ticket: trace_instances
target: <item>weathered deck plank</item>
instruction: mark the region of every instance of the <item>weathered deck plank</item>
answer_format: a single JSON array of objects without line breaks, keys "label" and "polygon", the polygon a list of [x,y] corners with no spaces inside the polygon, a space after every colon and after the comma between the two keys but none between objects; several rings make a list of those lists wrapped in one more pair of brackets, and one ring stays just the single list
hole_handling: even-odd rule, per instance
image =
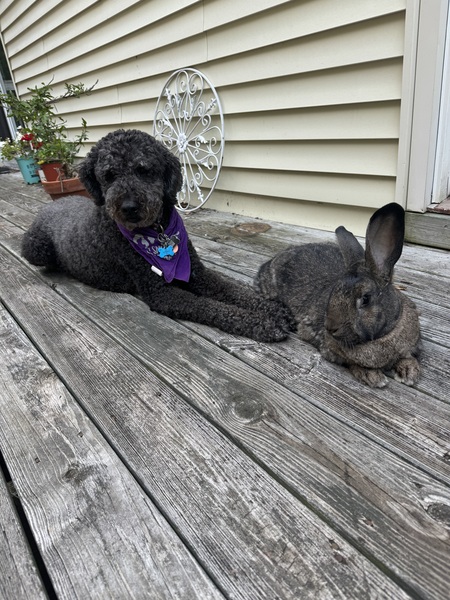
[{"label": "weathered deck plank", "polygon": [[[251,599],[272,597],[291,598],[318,598],[403,597],[408,596],[373,565],[251,460],[121,347],[112,343],[111,339],[22,265],[2,251],[0,259],[5,287],[2,298],[9,311],[13,312],[23,328],[68,387],[139,479],[144,488],[158,504],[190,547],[194,547],[201,563],[228,596]],[[124,364],[127,378],[113,378],[112,374]]]},{"label": "weathered deck plank", "polygon": [[[346,404],[353,413],[352,426],[367,434],[373,421],[377,438],[388,439],[398,454],[401,450],[408,460],[417,456],[422,468],[441,474],[444,435],[428,431],[419,418],[413,419],[408,404],[414,392],[404,390],[410,395],[404,402],[405,408],[396,410],[399,432],[393,433],[392,403],[380,406],[368,395],[369,409],[365,411],[372,421],[359,423],[364,406],[352,406],[361,392],[360,385],[349,378],[349,382],[357,391],[342,394],[337,381],[318,383],[317,375],[310,371],[320,368],[316,353],[298,339],[289,362],[282,363],[279,349],[293,342],[268,346],[228,336],[205,327],[187,325],[213,340],[212,347],[199,338],[189,336],[182,326],[169,319],[149,312],[145,305],[131,297],[94,291],[67,278],[52,276],[50,282],[56,283],[57,290],[75,306],[82,306],[87,315],[167,382],[227,431],[281,479],[354,540],[417,589],[433,588],[439,598],[447,583],[441,576],[450,546],[440,541],[446,529],[427,512],[427,495],[432,489],[450,502],[450,494],[446,487],[380,448],[370,441],[305,403],[303,397],[314,402],[319,388],[319,400],[333,398],[332,411],[342,419],[342,405]],[[433,584],[412,565],[425,556],[436,571],[432,576]],[[244,361],[260,367],[260,374],[219,350],[218,343],[234,353],[242,352]],[[300,393],[298,398],[277,385],[276,379],[286,387],[289,378],[296,382],[293,391]],[[411,442],[410,431],[415,427],[420,431],[421,448]],[[335,492],[344,473],[347,480],[342,494]],[[428,454],[436,457],[433,469],[426,462]],[[442,414],[433,424],[441,433]],[[401,517],[405,512],[417,515],[408,521]],[[400,541],[396,533],[400,527],[405,531]],[[321,368],[333,369],[327,362]],[[335,435],[337,429],[345,444]],[[17,251],[13,244],[9,244],[10,251]],[[382,401],[384,391],[377,390]],[[319,472],[322,485],[316,483]],[[450,483],[450,465],[447,478]]]},{"label": "weathered deck plank", "polygon": [[222,596],[178,539],[170,526],[151,503],[131,475],[63,385],[5,310],[0,308],[0,350],[2,357],[0,376],[2,392],[0,399],[0,445],[14,484],[57,594],[65,598],[115,598],[134,597],[218,599]]},{"label": "weathered deck plank", "polygon": [[[150,507],[154,501],[181,539],[176,539],[207,584],[202,594],[223,592],[228,598],[405,598],[446,600],[450,583],[448,564],[450,553],[450,421],[448,361],[450,330],[448,320],[449,253],[406,247],[395,279],[420,306],[425,343],[424,376],[413,390],[392,381],[385,390],[370,390],[353,381],[346,371],[323,361],[315,350],[294,336],[281,344],[260,344],[187,322],[178,323],[151,312],[136,298],[93,290],[63,276],[44,274],[23,262],[18,255],[20,237],[46,199],[36,186],[25,186],[7,176],[8,184],[0,190],[0,269],[1,298],[14,318],[29,338],[41,354],[43,370],[48,362],[70,390],[70,411],[75,399],[82,417],[101,438],[117,469],[131,470]],[[249,281],[264,260],[286,244],[333,239],[334,235],[272,223],[271,231],[248,238],[230,233],[235,223],[252,220],[205,210],[185,218],[197,247],[212,267]],[[123,579],[138,587],[144,579],[131,570]],[[33,519],[33,530],[37,536],[44,520]],[[64,439],[68,424],[56,431]],[[180,564],[173,566],[174,578],[179,574]],[[88,476],[79,486],[92,485]],[[17,421],[30,419],[23,413]],[[16,427],[11,417],[8,428]],[[50,547],[59,540],[47,540]]]},{"label": "weathered deck plank", "polygon": [[[417,589],[432,589],[438,596],[446,591],[445,566],[450,544],[441,540],[446,537],[445,525],[435,519],[429,509],[431,492],[438,494],[442,502],[450,502],[450,490],[408,463],[410,458],[405,451],[406,461],[398,460],[361,435],[325,416],[304,402],[301,384],[305,372],[299,361],[295,365],[298,397],[293,396],[266,377],[273,374],[272,369],[262,369],[259,375],[231,357],[187,334],[173,322],[158,315],[149,314],[147,308],[136,300],[130,299],[128,310],[112,295],[99,295],[95,298],[80,285],[68,286],[62,280],[57,289],[76,305],[82,304],[88,315],[143,361],[162,378],[217,423],[281,480],[356,542],[358,546],[381,561]],[[409,442],[412,429],[421,429],[420,449],[414,449],[414,457],[429,453],[437,457],[433,473],[439,476],[449,430],[436,418],[427,432],[425,417],[408,415],[408,423],[402,423],[402,409],[392,415],[392,404],[386,403],[386,417],[380,427],[389,431],[398,413],[405,440]],[[249,351],[256,363],[264,352],[260,345],[235,339],[235,345]],[[423,572],[411,567],[425,557],[434,583],[423,579]],[[343,475],[347,482],[341,494],[336,491]],[[322,387],[316,378],[306,391]],[[396,454],[401,442],[393,435]],[[340,396],[332,409],[338,414]],[[351,406],[355,398],[348,395],[345,399]],[[404,531],[400,540],[396,535],[400,527]],[[216,333],[212,341],[217,342],[222,333]],[[266,363],[273,367],[273,354]],[[352,428],[359,424],[357,418],[352,420]],[[319,396],[330,393],[330,385]]]},{"label": "weathered deck plank", "polygon": [[40,185],[24,185],[22,177],[19,172],[14,172],[2,177],[1,182],[7,182],[7,186],[0,188],[0,198],[6,200],[20,201],[22,204],[31,200],[33,206],[42,205],[51,201],[50,197],[44,193]]},{"label": "weathered deck plank", "polygon": [[[392,381],[390,385],[396,388],[399,393],[389,394],[384,390],[369,390],[356,383],[347,371],[320,359],[316,351],[295,336],[287,343],[268,345],[249,343],[206,328],[191,326],[215,343],[239,356],[250,365],[291,390],[304,396],[311,402],[327,410],[366,434],[372,433],[373,439],[384,441],[385,445],[409,460],[418,460],[418,465],[434,474],[438,473],[450,482],[450,465],[442,465],[442,458],[450,449],[450,445],[447,441],[450,436],[450,407],[444,404],[436,404],[435,399]],[[440,347],[429,349],[425,343],[425,362],[436,365],[444,369],[445,355],[440,363],[435,359]],[[164,340],[164,345],[155,350],[156,362],[162,363],[160,367],[163,371],[165,362],[164,347],[170,352],[175,352],[174,345]],[[441,384],[444,400],[450,391],[450,384],[442,377],[430,379]],[[122,338],[121,331],[128,331],[124,320],[112,328]],[[81,299],[71,298],[75,304],[89,305],[89,295]],[[107,320],[107,316],[97,312],[93,318]],[[18,253],[17,245],[9,244],[10,251]],[[177,336],[175,331],[165,334],[170,339]],[[146,340],[138,339],[136,344],[139,348]],[[318,379],[323,380],[317,392]],[[415,406],[414,415],[411,414],[411,406]],[[107,322],[104,328],[110,328]]]},{"label": "weathered deck plank", "polygon": [[7,487],[4,477],[0,472],[0,532],[1,536],[0,549],[0,563],[1,567],[0,584],[0,600],[11,600],[11,598],[17,598],[21,600],[39,600],[47,597],[27,542],[12,504],[10,491]]}]

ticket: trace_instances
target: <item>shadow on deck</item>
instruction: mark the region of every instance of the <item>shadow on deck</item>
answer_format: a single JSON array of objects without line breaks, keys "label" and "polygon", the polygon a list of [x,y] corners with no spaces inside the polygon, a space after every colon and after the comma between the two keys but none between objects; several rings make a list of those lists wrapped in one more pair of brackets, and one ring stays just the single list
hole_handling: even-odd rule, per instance
[{"label": "shadow on deck", "polygon": [[[283,343],[269,345],[231,336],[210,328],[161,317],[132,296],[96,291],[60,275],[45,275],[20,260],[20,238],[47,197],[38,186],[26,186],[16,174],[1,174],[0,179],[1,329],[0,406],[0,526],[1,598],[180,598],[194,600],[214,598],[257,599],[414,598],[447,599],[450,587],[450,292],[450,253],[407,245],[396,269],[396,281],[419,306],[424,340],[423,376],[413,389],[392,381],[383,389],[372,390],[357,383],[346,370],[324,361],[315,350],[293,335]],[[235,235],[234,225],[252,220],[205,210],[184,219],[201,257],[212,267],[249,282],[262,262],[286,245],[334,238],[332,234],[273,223],[268,231],[251,236]]]}]

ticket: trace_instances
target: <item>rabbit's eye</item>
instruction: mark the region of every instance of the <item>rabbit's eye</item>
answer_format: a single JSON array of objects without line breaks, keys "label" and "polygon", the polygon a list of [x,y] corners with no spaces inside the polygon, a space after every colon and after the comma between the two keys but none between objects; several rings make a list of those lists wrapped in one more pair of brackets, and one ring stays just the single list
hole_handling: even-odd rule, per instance
[{"label": "rabbit's eye", "polygon": [[359,300],[359,307],[365,307],[369,305],[370,303],[371,298],[370,294],[364,294]]}]

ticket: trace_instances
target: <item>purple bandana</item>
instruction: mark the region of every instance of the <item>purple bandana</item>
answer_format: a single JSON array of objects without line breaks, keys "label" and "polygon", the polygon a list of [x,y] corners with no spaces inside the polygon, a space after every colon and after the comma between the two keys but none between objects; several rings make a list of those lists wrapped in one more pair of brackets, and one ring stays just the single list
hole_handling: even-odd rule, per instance
[{"label": "purple bandana", "polygon": [[141,228],[136,228],[131,231],[117,223],[118,228],[134,249],[146,259],[152,266],[152,270],[159,275],[163,275],[166,282],[170,283],[174,278],[180,280],[188,282],[190,277],[190,258],[188,250],[188,236],[182,219],[176,209],[172,209],[169,223],[165,231],[157,232],[149,227]]}]

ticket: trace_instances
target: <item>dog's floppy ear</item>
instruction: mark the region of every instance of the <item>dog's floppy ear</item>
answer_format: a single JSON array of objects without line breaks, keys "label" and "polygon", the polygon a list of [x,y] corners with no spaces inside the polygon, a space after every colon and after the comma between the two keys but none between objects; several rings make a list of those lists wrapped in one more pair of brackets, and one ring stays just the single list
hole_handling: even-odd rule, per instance
[{"label": "dog's floppy ear", "polygon": [[166,163],[164,175],[164,182],[165,186],[164,193],[166,200],[173,204],[176,202],[176,195],[181,189],[183,180],[180,163],[179,159],[170,152],[171,151],[166,150]]},{"label": "dog's floppy ear", "polygon": [[101,205],[105,203],[105,199],[102,192],[101,187],[95,175],[95,168],[98,158],[99,151],[96,145],[89,152],[78,168],[78,174],[81,181],[90,195],[93,199],[96,205]]}]

